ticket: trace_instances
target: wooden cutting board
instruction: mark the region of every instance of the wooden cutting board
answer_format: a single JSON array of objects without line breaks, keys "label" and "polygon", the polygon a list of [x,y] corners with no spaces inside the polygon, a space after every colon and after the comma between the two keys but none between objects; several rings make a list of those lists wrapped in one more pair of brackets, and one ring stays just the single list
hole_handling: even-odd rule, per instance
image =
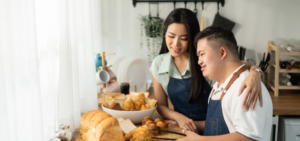
[{"label": "wooden cutting board", "polygon": [[[162,138],[168,138],[177,139],[185,137],[180,135],[168,133],[161,133],[159,134],[155,137]],[[168,129],[168,131],[174,131],[172,132],[182,133],[182,129],[178,126],[169,126]],[[80,136],[79,134],[77,138],[75,141],[83,141]]]}]

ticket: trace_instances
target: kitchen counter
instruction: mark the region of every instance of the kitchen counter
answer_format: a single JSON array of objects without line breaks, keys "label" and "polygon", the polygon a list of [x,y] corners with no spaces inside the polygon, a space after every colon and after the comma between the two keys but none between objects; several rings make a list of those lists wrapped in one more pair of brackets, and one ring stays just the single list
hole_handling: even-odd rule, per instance
[{"label": "kitchen counter", "polygon": [[[269,90],[270,95],[273,103],[273,115],[300,115],[300,92],[298,91],[290,91],[288,90],[278,92],[281,94],[278,97],[274,96],[274,92],[271,90]],[[76,131],[73,135],[72,141],[79,141],[81,140],[76,140],[79,134],[79,131]],[[152,118],[156,118],[161,117],[156,110],[152,116]],[[154,99],[153,90],[154,89],[150,89],[150,97]],[[173,110],[173,106],[169,100],[169,108]],[[99,103],[102,103],[101,97],[98,99]],[[102,110],[101,107],[102,106],[99,106],[99,110]],[[169,134],[165,134],[166,136],[170,136]]]},{"label": "kitchen counter", "polygon": [[269,90],[273,104],[273,115],[300,115],[300,92],[295,90],[293,92],[292,90],[288,91],[288,90],[283,91],[279,91],[280,95],[276,97],[275,95],[274,97],[274,92],[271,90]]}]

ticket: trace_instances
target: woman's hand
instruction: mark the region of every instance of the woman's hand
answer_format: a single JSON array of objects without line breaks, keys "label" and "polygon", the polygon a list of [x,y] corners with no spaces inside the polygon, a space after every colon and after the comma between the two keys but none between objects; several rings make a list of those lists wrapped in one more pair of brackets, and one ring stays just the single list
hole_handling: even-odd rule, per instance
[{"label": "woman's hand", "polygon": [[246,87],[245,96],[245,97],[243,101],[243,105],[241,106],[245,107],[245,111],[247,111],[249,108],[251,103],[253,102],[251,109],[252,110],[254,109],[258,98],[259,98],[260,104],[260,106],[263,106],[262,94],[261,81],[261,75],[259,72],[255,71],[250,71],[249,75],[248,75],[242,83],[240,88],[239,91],[239,97],[243,92]]},{"label": "woman's hand", "polygon": [[193,120],[188,118],[188,117],[185,116],[181,114],[177,114],[174,118],[178,124],[180,128],[182,128],[184,130],[195,132],[197,132],[197,128]]},{"label": "woman's hand", "polygon": [[202,140],[202,136],[201,136],[194,132],[183,130],[182,131],[185,135],[186,133],[186,137],[176,140],[177,141],[196,141],[194,140],[201,141]]},{"label": "woman's hand", "polygon": [[177,121],[173,120],[165,120],[165,123],[169,125],[178,125]]}]

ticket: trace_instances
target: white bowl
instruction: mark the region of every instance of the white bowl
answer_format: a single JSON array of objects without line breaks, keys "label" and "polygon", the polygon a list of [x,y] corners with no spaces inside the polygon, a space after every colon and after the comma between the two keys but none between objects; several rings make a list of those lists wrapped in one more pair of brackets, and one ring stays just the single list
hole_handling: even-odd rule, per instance
[{"label": "white bowl", "polygon": [[137,124],[141,123],[144,117],[149,116],[151,117],[157,107],[156,105],[154,108],[146,110],[140,111],[122,111],[109,109],[104,107],[102,103],[102,109],[109,114],[116,118],[122,117],[124,119],[130,119],[132,123]]}]

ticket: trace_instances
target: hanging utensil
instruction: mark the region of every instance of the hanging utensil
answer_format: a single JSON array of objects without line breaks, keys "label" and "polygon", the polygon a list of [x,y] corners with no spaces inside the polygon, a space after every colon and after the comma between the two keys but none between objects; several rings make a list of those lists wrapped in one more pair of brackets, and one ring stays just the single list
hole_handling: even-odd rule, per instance
[{"label": "hanging utensil", "polygon": [[173,2],[174,6],[174,11],[176,8],[176,1],[174,0]]},{"label": "hanging utensil", "polygon": [[267,68],[269,66],[269,62],[268,64],[267,62],[262,70],[264,72]]},{"label": "hanging utensil", "polygon": [[263,57],[261,62],[260,63],[259,67],[262,69],[264,68],[264,64],[265,64],[264,60],[265,56],[265,53],[263,53]]},{"label": "hanging utensil", "polygon": [[212,25],[223,27],[223,28],[231,31],[235,25],[236,24],[232,21],[226,18],[221,16],[219,13],[219,3],[218,1],[217,6],[218,10],[216,14]]},{"label": "hanging utensil", "polygon": [[242,58],[243,62],[245,60],[244,57],[245,59],[246,48],[243,48],[242,54]]},{"label": "hanging utensil", "polygon": [[196,4],[194,4],[195,6],[194,13],[196,16],[197,18],[197,1],[193,2]]},{"label": "hanging utensil", "polygon": [[264,62],[263,71],[265,71],[269,65],[269,63],[268,63],[270,59],[270,53],[268,53],[265,61]]},{"label": "hanging utensil", "polygon": [[205,30],[204,29],[204,17],[202,15],[201,17],[200,30],[201,31]]},{"label": "hanging utensil", "polygon": [[239,48],[239,59],[242,60],[243,48],[241,45]]},{"label": "hanging utensil", "polygon": [[270,53],[268,53],[266,59],[266,61],[264,62],[268,63],[270,59]]}]

